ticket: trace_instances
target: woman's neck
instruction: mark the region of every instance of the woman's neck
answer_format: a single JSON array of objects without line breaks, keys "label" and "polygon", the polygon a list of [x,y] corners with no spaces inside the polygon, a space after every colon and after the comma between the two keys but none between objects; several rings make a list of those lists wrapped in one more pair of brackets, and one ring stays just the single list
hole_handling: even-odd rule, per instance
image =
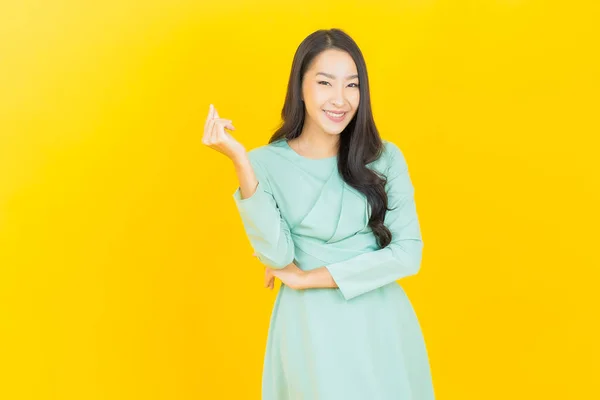
[{"label": "woman's neck", "polygon": [[303,129],[302,133],[297,137],[289,141],[288,144],[298,153],[306,157],[317,158],[332,157],[338,154],[339,142],[339,135],[332,135],[321,132],[315,132],[307,129]]}]

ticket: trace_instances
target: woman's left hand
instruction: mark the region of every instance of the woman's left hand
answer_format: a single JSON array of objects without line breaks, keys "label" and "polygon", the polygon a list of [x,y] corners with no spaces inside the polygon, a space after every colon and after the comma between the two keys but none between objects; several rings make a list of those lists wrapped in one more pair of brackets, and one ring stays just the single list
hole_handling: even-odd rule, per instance
[{"label": "woman's left hand", "polygon": [[280,279],[282,283],[291,288],[297,290],[306,288],[305,287],[307,272],[302,270],[295,263],[289,263],[286,267],[279,269],[274,269],[266,266],[265,275],[265,287],[274,288],[274,278],[276,277]]}]

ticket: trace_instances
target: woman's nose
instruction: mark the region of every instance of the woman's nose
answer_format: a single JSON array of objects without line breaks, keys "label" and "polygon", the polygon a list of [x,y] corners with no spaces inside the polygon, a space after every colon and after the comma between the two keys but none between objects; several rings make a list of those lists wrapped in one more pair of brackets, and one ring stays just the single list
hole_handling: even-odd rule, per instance
[{"label": "woman's nose", "polygon": [[332,103],[333,104],[337,106],[342,106],[344,103],[344,97],[343,92],[337,92],[335,96],[333,97],[331,101]]},{"label": "woman's nose", "polygon": [[342,89],[338,89],[334,91],[333,97],[331,100],[332,104],[336,105],[337,106],[342,106],[344,103],[344,92],[343,87]]}]

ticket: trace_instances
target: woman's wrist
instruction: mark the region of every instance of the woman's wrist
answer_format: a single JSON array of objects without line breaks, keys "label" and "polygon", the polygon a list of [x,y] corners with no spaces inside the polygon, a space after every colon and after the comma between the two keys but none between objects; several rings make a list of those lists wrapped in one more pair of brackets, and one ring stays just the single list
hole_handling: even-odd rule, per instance
[{"label": "woman's wrist", "polygon": [[240,152],[230,158],[236,168],[239,168],[251,165],[247,152]]},{"label": "woman's wrist", "polygon": [[304,285],[303,285],[305,289],[316,288],[336,288],[338,287],[330,273],[328,269],[324,266],[317,268],[312,270],[306,271],[304,279]]}]

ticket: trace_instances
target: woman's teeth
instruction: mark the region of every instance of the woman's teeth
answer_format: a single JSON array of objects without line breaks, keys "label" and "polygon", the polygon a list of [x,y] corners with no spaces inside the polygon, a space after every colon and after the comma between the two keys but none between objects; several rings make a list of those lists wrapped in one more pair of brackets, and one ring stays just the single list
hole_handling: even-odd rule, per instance
[{"label": "woman's teeth", "polygon": [[330,116],[335,118],[339,118],[343,116],[346,113],[342,112],[344,113],[334,113],[329,111],[325,111],[326,114]]}]

